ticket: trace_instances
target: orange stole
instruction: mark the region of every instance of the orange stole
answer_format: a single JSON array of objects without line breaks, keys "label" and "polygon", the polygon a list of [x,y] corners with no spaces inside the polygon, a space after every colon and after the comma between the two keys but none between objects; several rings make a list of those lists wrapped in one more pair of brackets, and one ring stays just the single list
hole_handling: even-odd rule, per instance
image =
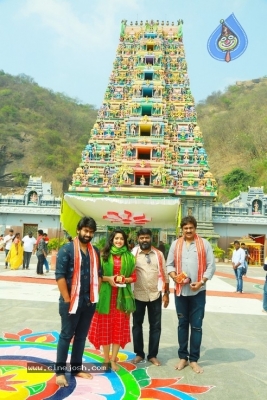
[{"label": "orange stole", "polygon": [[[203,239],[196,234],[194,238],[195,244],[196,242],[198,261],[198,281],[201,281],[202,278],[207,266],[206,263],[206,253]],[[180,274],[182,271],[182,251],[184,242],[184,238],[180,237],[177,241],[174,253],[174,260],[176,268],[176,274]],[[181,294],[182,284],[176,284],[176,295],[180,295]]]}]

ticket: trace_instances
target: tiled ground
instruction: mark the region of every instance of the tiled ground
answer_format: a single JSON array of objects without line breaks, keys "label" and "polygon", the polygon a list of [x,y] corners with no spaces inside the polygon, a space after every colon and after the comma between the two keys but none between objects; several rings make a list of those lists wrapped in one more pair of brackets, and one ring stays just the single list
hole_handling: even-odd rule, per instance
[{"label": "tiled ground", "polygon": [[[45,378],[38,376],[43,381],[31,386],[35,399],[62,399],[67,397],[71,399],[129,399],[133,398],[168,399],[241,399],[248,400],[265,399],[267,391],[267,343],[266,339],[267,315],[262,313],[262,286],[264,282],[264,271],[259,267],[249,267],[248,277],[244,281],[244,294],[236,294],[234,275],[230,265],[219,264],[213,280],[208,283],[206,313],[204,323],[200,364],[204,367],[204,375],[195,375],[189,367],[178,373],[174,368],[177,358],[177,320],[172,294],[169,309],[163,311],[163,325],[160,349],[158,357],[163,362],[161,367],[152,366],[148,363],[139,364],[137,371],[130,371],[133,365],[126,361],[133,356],[132,344],[128,344],[125,352],[121,352],[122,368],[119,374],[96,375],[90,384],[79,379],[71,393],[67,393],[62,390],[56,392],[54,380],[44,383]],[[35,272],[36,259],[33,255],[29,271],[12,271],[4,269],[4,254],[0,251],[0,302],[1,306],[0,329],[1,337],[7,332],[15,334],[28,327],[33,333],[44,332],[59,332],[60,326],[57,306],[58,294],[53,271],[43,277],[37,276]],[[1,354],[0,361],[0,399],[30,399],[29,391],[21,390],[14,384],[2,380],[5,376],[1,364],[5,358],[11,354],[18,354],[23,351],[23,345],[13,345],[6,334],[4,345],[9,344]],[[27,333],[19,339],[32,341],[31,355],[48,349],[48,345],[42,347],[40,343],[53,340],[44,335],[30,340]],[[148,335],[148,325],[146,321],[144,328],[146,340]],[[14,392],[10,388],[15,388],[19,392]],[[43,388],[38,397],[37,386],[39,391]],[[47,397],[45,390],[51,393]],[[57,346],[51,343],[50,347]]]}]

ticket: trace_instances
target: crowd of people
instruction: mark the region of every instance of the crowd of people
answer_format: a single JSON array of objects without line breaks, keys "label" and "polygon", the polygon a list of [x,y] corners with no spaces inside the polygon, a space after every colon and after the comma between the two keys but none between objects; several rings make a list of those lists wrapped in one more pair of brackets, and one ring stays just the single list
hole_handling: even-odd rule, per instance
[{"label": "crowd of people", "polygon": [[26,234],[22,239],[20,233],[14,233],[14,230],[10,227],[9,232],[6,236],[3,236],[2,244],[5,250],[5,266],[6,270],[10,265],[10,270],[18,270],[21,266],[23,270],[29,269],[32,254],[36,254],[38,260],[37,265],[37,274],[44,275],[43,269],[44,265],[47,273],[49,272],[49,265],[47,260],[48,250],[47,246],[49,241],[47,234],[43,232],[43,230],[38,230],[38,235],[37,239],[33,237],[33,233],[31,231]]}]

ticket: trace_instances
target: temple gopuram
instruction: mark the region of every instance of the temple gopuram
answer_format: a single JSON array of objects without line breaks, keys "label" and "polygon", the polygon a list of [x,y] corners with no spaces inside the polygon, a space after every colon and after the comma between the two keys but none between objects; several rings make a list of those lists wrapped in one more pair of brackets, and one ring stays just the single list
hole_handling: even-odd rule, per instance
[{"label": "temple gopuram", "polygon": [[198,222],[198,232],[205,237],[217,238],[212,222],[212,203],[216,196],[216,182],[210,170],[201,132],[198,126],[194,100],[191,92],[183,41],[183,21],[179,20],[175,23],[152,21],[129,23],[124,19],[121,24],[120,40],[109,81],[97,119],[90,133],[88,142],[82,152],[81,161],[73,175],[71,184],[64,198],[64,205],[61,217],[64,228],[69,232],[75,234],[76,222],[81,216],[88,215],[92,216],[100,227],[116,226],[147,227],[159,230],[161,239],[167,240],[176,236],[179,219],[186,215],[194,215]]}]

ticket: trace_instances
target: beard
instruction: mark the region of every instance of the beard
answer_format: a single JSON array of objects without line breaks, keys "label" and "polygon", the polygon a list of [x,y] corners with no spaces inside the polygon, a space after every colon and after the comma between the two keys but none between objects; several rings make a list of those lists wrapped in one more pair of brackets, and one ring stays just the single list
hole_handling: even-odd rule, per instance
[{"label": "beard", "polygon": [[147,241],[149,242],[139,242],[139,245],[142,250],[147,250],[151,248],[151,241]]},{"label": "beard", "polygon": [[84,244],[87,244],[91,242],[92,238],[91,236],[82,236],[79,232],[78,237],[79,241]]}]

